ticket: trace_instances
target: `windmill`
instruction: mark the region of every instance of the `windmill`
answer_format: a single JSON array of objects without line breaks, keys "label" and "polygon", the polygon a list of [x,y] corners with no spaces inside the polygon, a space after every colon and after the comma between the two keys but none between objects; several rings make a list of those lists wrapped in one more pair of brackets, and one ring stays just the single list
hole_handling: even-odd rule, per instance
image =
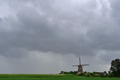
[{"label": "windmill", "polygon": [[81,66],[81,61],[79,56],[79,65],[73,65],[73,67],[78,66],[78,74],[83,73],[83,69],[82,66],[88,66],[90,64],[82,64]]}]

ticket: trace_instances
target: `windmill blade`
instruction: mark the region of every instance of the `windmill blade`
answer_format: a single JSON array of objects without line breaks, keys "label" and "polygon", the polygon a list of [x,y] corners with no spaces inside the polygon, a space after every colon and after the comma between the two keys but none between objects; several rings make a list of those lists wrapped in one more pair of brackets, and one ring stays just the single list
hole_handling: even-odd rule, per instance
[{"label": "windmill blade", "polygon": [[77,65],[73,65],[73,67],[79,66]]},{"label": "windmill blade", "polygon": [[79,63],[81,66],[81,61],[79,56]]},{"label": "windmill blade", "polygon": [[82,64],[82,66],[89,66],[89,64]]}]

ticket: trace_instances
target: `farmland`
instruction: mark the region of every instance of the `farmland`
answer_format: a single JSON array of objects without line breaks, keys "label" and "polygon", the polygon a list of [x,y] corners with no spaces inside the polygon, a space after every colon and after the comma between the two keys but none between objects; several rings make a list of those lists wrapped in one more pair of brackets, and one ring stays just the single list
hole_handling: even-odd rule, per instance
[{"label": "farmland", "polygon": [[114,78],[100,77],[86,77],[74,75],[69,74],[65,75],[61,74],[0,74],[0,80],[81,80],[79,79],[84,80],[102,80],[100,79],[105,80],[119,80],[120,78]]}]

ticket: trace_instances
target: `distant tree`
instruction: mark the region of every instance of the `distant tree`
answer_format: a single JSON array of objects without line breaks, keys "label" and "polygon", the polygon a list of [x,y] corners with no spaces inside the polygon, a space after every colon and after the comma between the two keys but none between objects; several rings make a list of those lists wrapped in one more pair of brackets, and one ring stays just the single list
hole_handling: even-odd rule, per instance
[{"label": "distant tree", "polygon": [[84,74],[87,74],[87,71],[85,71]]},{"label": "distant tree", "polygon": [[84,73],[80,73],[79,76],[84,76]]},{"label": "distant tree", "polygon": [[74,72],[76,75],[78,71],[74,71]]},{"label": "distant tree", "polygon": [[112,72],[112,76],[113,75],[116,77],[120,77],[120,59],[114,59],[116,60],[112,60],[110,70]]},{"label": "distant tree", "polygon": [[71,71],[70,70],[70,74],[73,74],[75,72]]}]

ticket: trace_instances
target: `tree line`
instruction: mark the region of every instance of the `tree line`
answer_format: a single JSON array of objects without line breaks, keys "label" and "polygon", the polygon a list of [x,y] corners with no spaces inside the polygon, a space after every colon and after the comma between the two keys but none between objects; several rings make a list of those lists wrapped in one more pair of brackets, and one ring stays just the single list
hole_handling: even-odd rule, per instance
[{"label": "tree line", "polygon": [[108,70],[108,74],[105,70],[103,73],[99,72],[88,72],[86,71],[82,73],[78,74],[76,73],[79,71],[73,71],[67,72],[63,71],[62,70],[60,74],[71,74],[80,76],[93,77],[91,76],[96,77],[120,77],[120,59],[117,58],[117,59],[111,61],[111,66],[109,72]]}]

